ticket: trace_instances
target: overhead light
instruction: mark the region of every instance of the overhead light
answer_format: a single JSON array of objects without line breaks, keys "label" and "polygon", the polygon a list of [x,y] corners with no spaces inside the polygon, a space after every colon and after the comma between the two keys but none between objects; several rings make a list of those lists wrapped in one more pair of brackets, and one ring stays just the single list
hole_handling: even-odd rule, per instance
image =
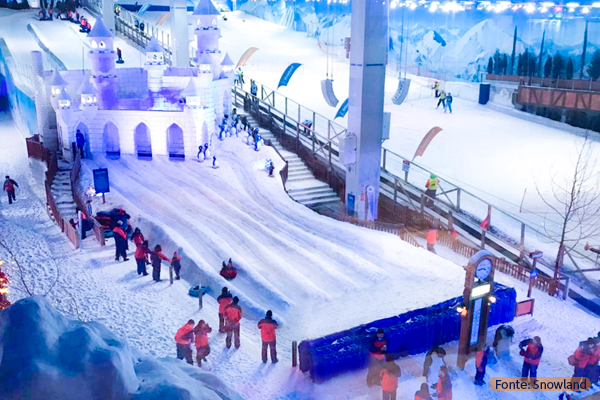
[{"label": "overhead light", "polygon": [[536,8],[534,3],[529,3],[524,7],[526,12],[531,14],[532,13],[534,12]]},{"label": "overhead light", "polygon": [[584,14],[588,14],[590,12],[590,8],[588,7],[583,7],[582,9],[582,13]]},{"label": "overhead light", "polygon": [[565,5],[569,8],[575,8],[580,6],[580,4],[575,2],[570,2]]},{"label": "overhead light", "polygon": [[439,6],[439,2],[435,1],[433,2],[432,2],[430,6],[430,10],[428,11],[432,12],[435,12]]},{"label": "overhead light", "polygon": [[600,8],[600,2],[596,2],[592,4],[592,7],[595,8]]},{"label": "overhead light", "polygon": [[541,4],[545,7],[551,7],[555,5],[555,3],[551,2],[542,2]]},{"label": "overhead light", "polygon": [[542,7],[540,10],[540,12],[544,13],[548,11],[548,8],[546,7]]}]

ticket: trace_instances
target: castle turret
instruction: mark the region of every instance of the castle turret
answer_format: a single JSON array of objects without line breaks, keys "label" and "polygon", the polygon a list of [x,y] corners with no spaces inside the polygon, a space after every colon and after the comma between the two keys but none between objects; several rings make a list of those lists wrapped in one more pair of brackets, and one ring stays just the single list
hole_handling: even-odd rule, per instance
[{"label": "castle turret", "polygon": [[197,46],[196,59],[200,60],[202,54],[209,54],[213,65],[213,72],[215,79],[219,79],[220,75],[220,65],[221,57],[219,47],[220,30],[218,26],[218,19],[221,15],[210,0],[200,0],[192,15],[197,19],[196,28],[194,32],[197,38]]},{"label": "castle turret", "polygon": [[153,35],[146,48],[146,60],[144,64],[144,69],[147,71],[148,87],[152,95],[154,103],[154,108],[161,108],[164,104],[160,97],[160,92],[163,87],[163,80],[164,72],[167,68],[164,59],[164,50],[156,38]]},{"label": "castle turret", "polygon": [[97,100],[101,109],[111,109],[116,102],[117,96],[117,79],[115,66],[115,62],[117,55],[113,47],[113,35],[106,26],[101,18],[97,18],[94,26],[88,35],[88,39],[90,44],[89,58],[92,64],[92,75],[91,80],[98,91],[98,95]]},{"label": "castle turret", "polygon": [[234,73],[235,65],[227,53],[226,53],[224,58],[220,65],[221,67],[221,79],[227,79],[228,84],[223,94],[223,113],[227,114],[231,114],[232,95],[231,88],[234,84]]},{"label": "castle turret", "polygon": [[98,91],[96,89],[91,83],[87,75],[84,79],[82,84],[78,91],[80,95],[80,108],[84,113],[89,122],[94,119],[98,111],[97,96]]},{"label": "castle turret", "polygon": [[62,93],[63,89],[66,87],[67,83],[61,75],[58,70],[54,70],[53,74],[50,80],[51,94],[51,104],[56,110],[57,106],[57,100],[58,96]]},{"label": "castle turret", "polygon": [[201,75],[199,78],[191,77],[187,86],[180,94],[181,98],[185,100],[185,105],[184,112],[188,113],[188,114],[194,122],[197,143],[201,145],[209,142],[208,137],[214,130],[214,123],[210,124],[206,123],[212,118],[214,121],[214,112],[210,109],[204,106],[203,103],[206,104],[206,95],[207,90],[201,88],[201,83],[199,83],[203,78]]}]

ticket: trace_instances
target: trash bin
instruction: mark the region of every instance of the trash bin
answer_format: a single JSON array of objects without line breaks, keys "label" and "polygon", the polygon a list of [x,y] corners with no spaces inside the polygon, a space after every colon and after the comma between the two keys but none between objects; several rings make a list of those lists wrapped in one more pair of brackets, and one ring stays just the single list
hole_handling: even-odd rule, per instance
[{"label": "trash bin", "polygon": [[490,96],[491,85],[488,83],[480,83],[479,98],[479,104],[480,104],[484,105],[488,103]]}]

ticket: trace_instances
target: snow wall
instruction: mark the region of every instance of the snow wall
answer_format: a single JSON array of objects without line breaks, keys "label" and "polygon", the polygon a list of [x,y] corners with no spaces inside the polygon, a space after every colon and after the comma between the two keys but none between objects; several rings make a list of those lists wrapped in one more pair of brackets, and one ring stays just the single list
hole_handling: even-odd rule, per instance
[{"label": "snow wall", "polygon": [[159,359],[145,355],[129,346],[127,342],[110,331],[102,324],[95,322],[83,322],[63,315],[54,308],[45,297],[36,296],[18,301],[0,314],[0,399],[15,399],[108,400],[186,399],[191,400],[243,400],[240,396],[231,390],[216,377],[174,358]]},{"label": "snow wall", "polygon": [[2,90],[1,96],[7,96],[0,101],[1,111],[10,111],[12,118],[20,132],[25,133],[29,136],[33,136],[38,131],[35,101],[33,97],[23,91],[15,84],[15,80],[12,71],[16,71],[16,66],[4,40],[0,38],[0,86]]},{"label": "snow wall", "polygon": [[[514,11],[508,9],[498,13],[494,10],[469,10],[457,12],[445,12],[439,9],[434,13],[419,5],[414,11],[401,6],[390,10],[389,25],[390,29],[389,62],[394,64],[399,57],[401,49],[409,73],[417,74],[417,69],[446,75],[446,80],[459,79],[477,81],[486,70],[489,57],[493,56],[497,49],[510,58],[512,54],[514,31],[517,27],[516,56],[528,49],[538,55],[541,48],[542,37],[545,31],[544,55],[555,55],[558,51],[567,58],[572,57],[576,72],[580,69],[586,18],[567,18],[569,13],[557,14],[553,12],[528,14],[523,10]],[[337,57],[346,57],[343,52],[344,38],[350,36],[351,2],[321,2],[305,0],[290,1],[254,0],[237,0],[237,9],[274,23],[302,32],[307,32],[308,36],[319,38],[321,42],[338,47]],[[600,48],[600,24],[590,23],[588,32],[587,63],[595,49]],[[226,0],[227,5],[232,8],[233,0]]]},{"label": "snow wall", "polygon": [[[462,296],[425,308],[415,310],[393,317],[376,321],[347,330],[316,339],[301,342],[299,346],[300,368],[303,372],[309,371],[314,382],[323,382],[344,373],[364,368],[368,363],[370,343],[378,328],[385,329],[388,342],[388,352],[398,357],[423,353],[434,347],[459,339],[461,319],[455,308],[463,302]],[[514,321],[516,302],[516,290],[496,283],[494,291],[498,301],[491,307],[489,327]]]}]

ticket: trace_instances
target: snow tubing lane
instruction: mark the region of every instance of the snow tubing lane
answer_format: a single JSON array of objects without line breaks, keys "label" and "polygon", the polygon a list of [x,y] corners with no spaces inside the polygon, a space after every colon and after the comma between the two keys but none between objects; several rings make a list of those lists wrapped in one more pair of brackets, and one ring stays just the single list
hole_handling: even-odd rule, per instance
[{"label": "snow tubing lane", "polygon": [[[379,320],[347,330],[316,339],[302,341],[299,345],[300,368],[303,373],[309,371],[314,382],[321,383],[341,374],[366,367],[368,362],[368,351],[370,342],[377,329],[381,328],[385,329],[388,342],[388,352],[394,354],[395,358],[423,353],[434,347],[459,339],[461,319],[455,308],[462,303],[463,298],[460,296],[429,307],[415,310],[393,317]],[[514,321],[516,302],[516,290],[496,283],[494,291],[498,301],[490,309],[489,327]]]}]

